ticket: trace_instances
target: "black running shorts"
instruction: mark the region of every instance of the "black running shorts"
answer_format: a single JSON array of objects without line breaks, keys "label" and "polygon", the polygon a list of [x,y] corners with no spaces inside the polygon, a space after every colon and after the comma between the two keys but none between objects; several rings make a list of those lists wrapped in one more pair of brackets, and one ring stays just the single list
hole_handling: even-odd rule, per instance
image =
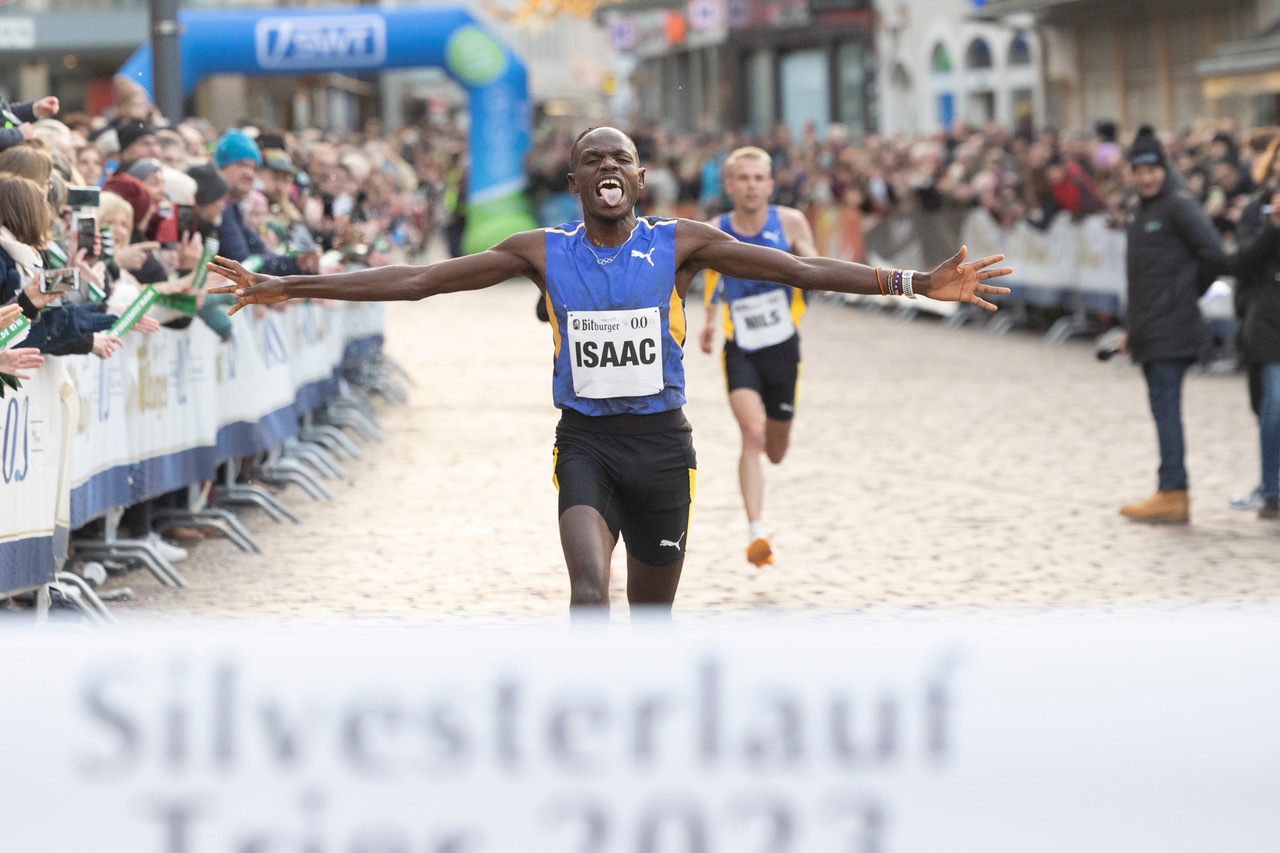
[{"label": "black running shorts", "polygon": [[752,352],[743,351],[733,340],[726,340],[724,351],[724,368],[729,393],[742,387],[758,392],[764,403],[767,418],[776,421],[790,421],[794,416],[800,368],[800,352],[799,335],[797,334],[782,343]]},{"label": "black running shorts", "polygon": [[559,514],[571,507],[583,505],[595,508],[605,520],[616,542],[621,533],[629,554],[646,565],[665,566],[676,562],[685,555],[691,506],[696,485],[696,463],[691,427],[680,409],[657,414],[592,417],[565,409],[556,431],[553,480],[559,491]]}]

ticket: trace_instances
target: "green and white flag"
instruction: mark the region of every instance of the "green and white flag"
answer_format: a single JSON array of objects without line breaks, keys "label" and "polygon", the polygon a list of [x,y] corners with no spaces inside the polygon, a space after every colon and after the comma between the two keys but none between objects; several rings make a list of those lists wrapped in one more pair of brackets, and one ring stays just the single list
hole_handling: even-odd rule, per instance
[{"label": "green and white flag", "polygon": [[17,344],[24,336],[30,325],[30,322],[26,316],[20,315],[14,322],[5,327],[0,330],[0,352],[4,351]]},{"label": "green and white flag", "polygon": [[184,294],[157,294],[154,304],[158,306],[165,307],[179,312],[187,316],[194,316],[198,313],[197,299],[194,295]]},{"label": "green and white flag", "polygon": [[148,285],[129,307],[120,316],[110,329],[108,333],[116,337],[121,337],[131,329],[152,305],[159,295],[152,286]]},{"label": "green and white flag", "polygon": [[207,266],[217,254],[220,244],[216,237],[211,236],[205,239],[203,251],[199,261],[195,269],[192,284],[193,289],[204,289],[209,271]]}]

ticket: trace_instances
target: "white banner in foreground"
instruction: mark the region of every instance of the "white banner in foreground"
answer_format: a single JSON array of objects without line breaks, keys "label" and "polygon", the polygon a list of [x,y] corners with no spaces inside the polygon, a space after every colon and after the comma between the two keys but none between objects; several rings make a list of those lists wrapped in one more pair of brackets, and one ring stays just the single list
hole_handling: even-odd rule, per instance
[{"label": "white banner in foreground", "polygon": [[582,631],[492,627],[386,631],[192,629],[50,636],[49,632],[5,635],[3,730],[10,733],[3,780],[4,849],[32,853],[561,853],[994,853],[1271,851],[1280,837],[1280,622],[1271,613],[1216,620],[1181,618],[901,621],[810,626],[764,621],[706,629]]}]

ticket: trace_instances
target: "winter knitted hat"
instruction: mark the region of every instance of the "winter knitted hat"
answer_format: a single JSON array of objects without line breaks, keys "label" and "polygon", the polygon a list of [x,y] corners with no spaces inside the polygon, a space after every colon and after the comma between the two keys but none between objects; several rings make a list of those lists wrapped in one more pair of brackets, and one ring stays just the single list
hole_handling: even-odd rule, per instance
[{"label": "winter knitted hat", "polygon": [[196,205],[201,206],[211,204],[224,197],[229,193],[229,187],[215,166],[211,164],[201,164],[190,168],[186,174],[196,181],[195,201]]},{"label": "winter knitted hat", "polygon": [[1143,126],[1138,132],[1130,148],[1129,155],[1130,165],[1134,167],[1145,165],[1153,165],[1166,169],[1167,165],[1163,149],[1153,130],[1150,126]]}]

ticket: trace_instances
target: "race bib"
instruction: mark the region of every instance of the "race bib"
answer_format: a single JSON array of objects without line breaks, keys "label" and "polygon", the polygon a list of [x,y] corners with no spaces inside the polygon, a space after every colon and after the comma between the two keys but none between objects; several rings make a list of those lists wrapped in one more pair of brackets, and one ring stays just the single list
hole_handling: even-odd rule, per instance
[{"label": "race bib", "polygon": [[786,290],[776,289],[764,293],[733,300],[729,305],[735,341],[742,350],[754,351],[781,343],[796,334],[791,314],[791,307]]},{"label": "race bib", "polygon": [[661,321],[659,307],[643,309],[610,311],[568,311],[567,316],[568,342],[574,391],[580,397],[594,399],[648,396],[661,392],[664,386],[661,341]]}]

